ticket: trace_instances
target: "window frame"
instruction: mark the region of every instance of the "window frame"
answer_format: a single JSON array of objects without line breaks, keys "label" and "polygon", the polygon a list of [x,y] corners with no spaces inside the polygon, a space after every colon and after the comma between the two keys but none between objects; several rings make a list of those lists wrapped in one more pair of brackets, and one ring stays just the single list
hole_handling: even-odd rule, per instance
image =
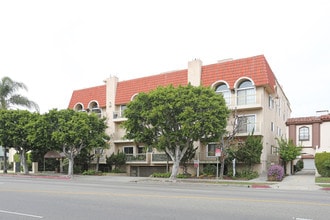
[{"label": "window frame", "polygon": [[[123,149],[123,153],[127,155],[134,155],[134,147],[132,146],[124,146]],[[130,150],[129,151],[129,152],[126,152],[126,149],[132,149]],[[129,153],[131,152],[132,150],[132,153]]]},{"label": "window frame", "polygon": [[298,133],[298,137],[299,141],[309,141],[310,139],[310,128],[306,126],[303,126],[299,128]]},{"label": "window frame", "polygon": [[[256,89],[252,81],[248,79],[244,79],[246,80],[242,80],[238,85],[236,89],[236,104],[239,105],[245,105],[256,104]],[[242,84],[246,83],[248,82],[252,85],[244,85]]]},{"label": "window frame", "polygon": [[[231,103],[231,92],[229,87],[226,83],[222,82],[220,83],[219,83],[215,86],[215,90],[216,94],[221,94],[223,97],[227,105],[230,105]],[[220,90],[217,89],[220,87],[225,85],[226,89]]]},{"label": "window frame", "polygon": [[[249,115],[244,115],[238,116],[238,133],[252,133],[252,131],[256,132],[256,116],[255,114],[251,114]],[[242,119],[247,119],[244,122],[245,127],[244,125],[243,129],[241,124],[240,124]],[[249,120],[249,118],[254,118],[253,122],[252,124]],[[251,127],[252,126],[254,127]]]}]

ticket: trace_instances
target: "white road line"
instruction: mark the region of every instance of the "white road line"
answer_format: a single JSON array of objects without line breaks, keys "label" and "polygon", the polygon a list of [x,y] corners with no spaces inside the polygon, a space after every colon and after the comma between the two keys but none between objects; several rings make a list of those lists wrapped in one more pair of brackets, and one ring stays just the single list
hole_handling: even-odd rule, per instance
[{"label": "white road line", "polygon": [[2,210],[0,210],[0,213],[3,213],[15,215],[25,216],[35,218],[39,218],[40,219],[44,217],[40,216],[28,214],[23,213],[13,212]]}]

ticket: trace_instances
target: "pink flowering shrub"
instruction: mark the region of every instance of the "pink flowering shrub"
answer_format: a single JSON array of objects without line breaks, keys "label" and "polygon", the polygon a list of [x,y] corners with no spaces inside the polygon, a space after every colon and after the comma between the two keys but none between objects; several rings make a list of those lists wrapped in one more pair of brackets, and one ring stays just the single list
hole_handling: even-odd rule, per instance
[{"label": "pink flowering shrub", "polygon": [[268,170],[267,177],[268,175],[268,180],[273,181],[282,181],[282,180],[284,176],[284,168],[282,166],[278,165],[271,165]]}]

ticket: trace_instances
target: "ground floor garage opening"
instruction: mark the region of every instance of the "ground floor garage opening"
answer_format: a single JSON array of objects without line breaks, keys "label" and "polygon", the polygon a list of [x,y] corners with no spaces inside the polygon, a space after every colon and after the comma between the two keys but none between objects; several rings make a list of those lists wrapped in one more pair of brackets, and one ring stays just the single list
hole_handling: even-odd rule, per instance
[{"label": "ground floor garage opening", "polygon": [[304,167],[303,169],[308,170],[315,170],[315,163],[314,159],[306,158],[303,159]]},{"label": "ground floor garage opening", "polygon": [[154,173],[166,173],[166,166],[131,166],[130,169],[130,176],[143,177],[148,177]]}]

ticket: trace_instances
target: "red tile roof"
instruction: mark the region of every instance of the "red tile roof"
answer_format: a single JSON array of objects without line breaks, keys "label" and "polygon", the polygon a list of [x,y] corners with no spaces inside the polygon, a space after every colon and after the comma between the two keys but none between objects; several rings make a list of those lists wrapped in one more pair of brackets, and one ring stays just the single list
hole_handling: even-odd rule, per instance
[{"label": "red tile roof", "polygon": [[286,123],[288,125],[304,125],[316,123],[320,123],[330,121],[330,115],[328,114],[326,115],[319,116],[301,117],[293,118],[289,118]]},{"label": "red tile roof", "polygon": [[97,101],[99,105],[100,108],[102,108],[106,106],[106,85],[101,85],[103,86],[98,86],[84,89],[78,90],[73,91],[70,102],[68,107],[69,109],[73,109],[75,105],[79,103],[83,104],[83,105],[85,109],[88,108],[88,104],[92,101]]},{"label": "red tile roof", "polygon": [[117,105],[124,104],[128,103],[135,94],[142,92],[147,92],[155,89],[160,86],[166,86],[172,84],[173,86],[184,85],[188,84],[187,74],[187,70],[181,70],[146,77],[139,78],[131,80],[123,81],[118,83],[117,88],[115,103]]},{"label": "red tile roof", "polygon": [[234,60],[226,62],[213,64],[202,67],[202,85],[207,86],[211,86],[215,82],[219,80],[223,80],[227,82],[232,90],[235,83],[239,78],[243,77],[247,77],[251,78],[254,82],[256,86],[264,86],[270,89],[273,93],[276,80],[275,76],[272,71],[268,63],[263,55],[246,58]]},{"label": "red tile roof", "polygon": [[[274,93],[274,87],[276,83],[276,79],[268,63],[263,55],[262,55],[252,57],[234,60],[225,62],[202,66],[201,84],[204,86],[209,86],[219,80],[225,80],[233,90],[234,84],[240,77],[248,77],[252,79],[256,86],[264,86]],[[156,88],[159,86],[166,86],[172,84],[173,86],[184,85],[188,85],[188,70],[184,69],[141,78],[118,82],[117,87],[115,101],[115,105],[125,104],[129,102],[134,95],[140,92],[147,92]],[[76,103],[83,103],[84,107],[87,108],[89,102],[94,100],[98,101],[100,107],[105,107],[106,99],[106,90],[105,85],[101,86],[74,91],[70,101],[69,108],[73,108]]]}]

